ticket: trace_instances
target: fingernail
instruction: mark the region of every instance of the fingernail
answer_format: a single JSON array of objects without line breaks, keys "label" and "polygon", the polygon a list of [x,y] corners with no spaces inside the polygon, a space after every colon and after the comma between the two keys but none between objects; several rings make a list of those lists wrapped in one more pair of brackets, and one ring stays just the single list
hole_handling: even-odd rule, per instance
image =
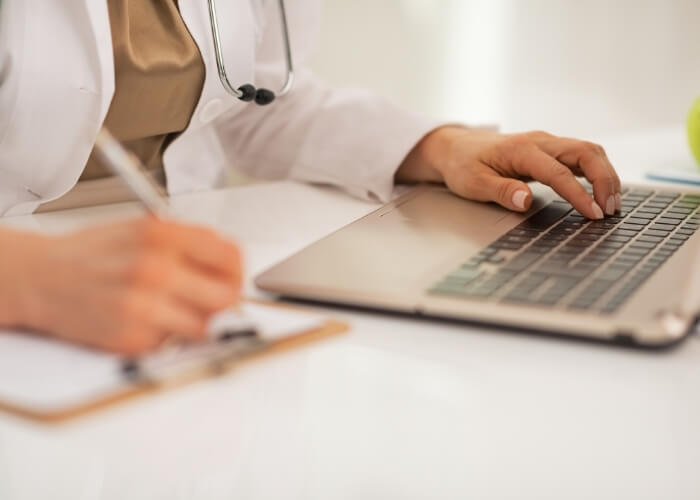
[{"label": "fingernail", "polygon": [[593,201],[591,205],[594,216],[594,219],[603,219],[604,215],[602,210],[598,204],[594,201]]},{"label": "fingernail", "polygon": [[610,195],[607,200],[606,204],[605,213],[608,215],[612,215],[615,213],[616,207],[615,195]]},{"label": "fingernail", "polygon": [[618,193],[615,196],[616,211],[621,211],[622,207],[621,199],[621,195],[622,194]]},{"label": "fingernail", "polygon": [[528,196],[527,192],[522,190],[518,190],[513,194],[512,198],[512,202],[515,207],[521,210],[525,210],[525,202]]}]

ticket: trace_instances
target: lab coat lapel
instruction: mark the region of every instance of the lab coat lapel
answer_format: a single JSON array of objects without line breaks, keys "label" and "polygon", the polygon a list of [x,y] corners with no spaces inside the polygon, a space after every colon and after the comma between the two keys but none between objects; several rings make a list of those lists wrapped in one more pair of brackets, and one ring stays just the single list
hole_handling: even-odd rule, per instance
[{"label": "lab coat lapel", "polygon": [[3,16],[14,13],[13,19],[28,19],[21,30],[16,30],[2,50],[8,58],[22,62],[11,67],[0,91],[4,93],[11,109],[23,111],[14,113],[11,125],[0,137],[0,214],[12,215],[32,212],[39,203],[55,199],[69,190],[78,179],[92,148],[97,131],[104,119],[114,91],[114,79],[111,38],[106,0],[79,0],[68,2],[44,2],[40,0],[16,0],[3,3]]},{"label": "lab coat lapel", "polygon": [[100,109],[101,123],[106,115],[114,93],[115,85],[113,51],[107,1],[84,0],[90,21],[95,42],[98,63],[101,76],[100,81],[100,88],[98,90],[100,97]]}]

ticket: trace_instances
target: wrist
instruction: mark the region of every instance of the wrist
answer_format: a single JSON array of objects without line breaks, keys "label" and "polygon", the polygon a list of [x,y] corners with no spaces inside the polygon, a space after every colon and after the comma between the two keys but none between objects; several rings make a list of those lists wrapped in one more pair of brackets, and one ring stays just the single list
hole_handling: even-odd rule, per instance
[{"label": "wrist", "polygon": [[31,315],[34,285],[33,287],[32,280],[36,273],[32,267],[37,264],[34,260],[37,252],[43,245],[43,236],[18,231],[0,230],[0,325],[15,327],[30,327],[34,326]]},{"label": "wrist", "polygon": [[453,126],[444,126],[435,129],[428,133],[416,144],[406,157],[399,168],[395,177],[396,181],[400,183],[431,182],[440,183],[444,182],[443,170],[446,164],[452,136],[458,128]]},{"label": "wrist", "polygon": [[436,182],[442,182],[443,178],[437,167],[437,163],[436,156],[440,148],[443,126],[426,134],[412,149],[405,158],[397,171],[395,178],[397,183]]}]

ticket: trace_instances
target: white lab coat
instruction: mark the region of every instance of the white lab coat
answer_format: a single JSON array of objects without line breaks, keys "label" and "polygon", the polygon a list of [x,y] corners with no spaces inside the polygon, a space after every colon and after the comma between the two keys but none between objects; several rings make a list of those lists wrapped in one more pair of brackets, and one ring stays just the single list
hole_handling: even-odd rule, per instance
[{"label": "white lab coat", "polygon": [[[405,155],[437,123],[400,110],[388,101],[364,91],[327,88],[303,68],[303,60],[313,46],[319,15],[318,0],[287,0],[287,7],[293,55],[299,71],[293,92],[266,107],[243,103],[227,95],[219,81],[213,51],[206,0],[179,0],[182,17],[200,49],[207,70],[202,94],[187,130],[168,147],[163,157],[170,194],[219,187],[232,166],[258,177],[295,179],[338,185],[358,196],[386,200],[391,194],[393,174]],[[113,53],[106,0],[0,0],[0,216],[32,213],[39,204],[60,197],[75,185],[86,163],[114,93]],[[276,90],[284,80],[283,48],[276,0],[217,0],[223,47],[230,79],[235,86],[249,82]]]}]

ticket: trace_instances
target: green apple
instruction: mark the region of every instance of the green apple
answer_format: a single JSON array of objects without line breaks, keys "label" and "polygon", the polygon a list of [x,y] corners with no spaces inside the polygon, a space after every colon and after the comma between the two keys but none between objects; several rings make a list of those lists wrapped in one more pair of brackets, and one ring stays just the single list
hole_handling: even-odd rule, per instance
[{"label": "green apple", "polygon": [[689,113],[687,120],[688,141],[692,152],[699,166],[700,164],[700,96],[694,103]]}]

